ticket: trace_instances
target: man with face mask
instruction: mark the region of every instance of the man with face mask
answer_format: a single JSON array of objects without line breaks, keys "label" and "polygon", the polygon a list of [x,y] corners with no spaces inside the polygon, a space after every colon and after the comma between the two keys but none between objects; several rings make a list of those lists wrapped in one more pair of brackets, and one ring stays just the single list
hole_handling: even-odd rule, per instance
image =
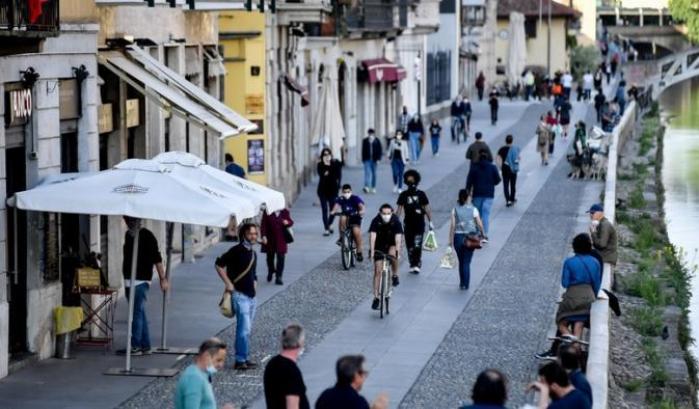
[{"label": "man with face mask", "polygon": [[356,243],[357,255],[357,261],[362,262],[363,260],[362,246],[361,225],[362,219],[365,209],[365,205],[361,197],[353,194],[351,186],[345,183],[342,187],[341,196],[337,198],[332,211],[332,215],[339,214],[340,216],[338,226],[339,236],[337,244],[341,245],[343,232],[348,228],[352,229],[352,235]]},{"label": "man with face mask", "polygon": [[217,272],[224,283],[226,291],[232,294],[232,301],[234,305],[236,318],[235,364],[234,369],[243,371],[256,368],[257,364],[249,360],[249,342],[252,323],[256,309],[256,289],[257,283],[256,264],[257,258],[254,246],[258,240],[258,229],[256,225],[251,223],[245,223],[240,229],[240,243],[232,247],[225,253],[216,259],[215,266]]},{"label": "man with face mask", "polygon": [[403,224],[405,239],[410,267],[410,272],[414,274],[419,274],[421,267],[422,245],[425,228],[425,216],[429,223],[429,229],[433,231],[432,216],[428,198],[424,191],[418,189],[418,185],[421,179],[420,173],[412,168],[404,173],[404,180],[408,188],[399,195],[397,202],[397,207],[396,214],[399,218],[405,213]]},{"label": "man with face mask", "polygon": [[123,250],[123,259],[122,270],[126,296],[128,300],[132,294],[131,281],[134,237],[138,234],[138,251],[137,262],[133,293],[135,298],[132,325],[131,348],[131,356],[150,354],[151,348],[145,305],[153,274],[154,267],[160,278],[160,286],[162,291],[167,291],[169,287],[158,246],[157,240],[151,231],[141,226],[141,219],[125,216],[123,217],[128,229],[125,235]]},{"label": "man with face mask", "polygon": [[280,354],[270,359],[265,369],[263,380],[267,409],[311,409],[306,395],[306,387],[300,370],[297,364],[297,360],[303,353],[305,341],[305,333],[300,324],[289,324],[282,332],[281,342],[282,350]]},{"label": "man with face mask", "polygon": [[604,215],[604,210],[602,204],[594,204],[588,212],[591,220],[590,231],[594,247],[601,255],[604,262],[616,265],[618,256],[617,251],[617,234],[614,226]]},{"label": "man with face mask", "polygon": [[[194,358],[194,363],[184,370],[178,381],[174,399],[175,403],[175,409],[215,409],[217,408],[211,383],[212,377],[218,370],[222,369],[226,358],[227,345],[221,340],[215,337],[207,340],[202,343],[199,349],[198,355]],[[232,404],[226,404],[223,409],[233,408]]]},{"label": "man with face mask", "polygon": [[372,309],[376,310],[379,306],[379,289],[381,276],[382,266],[381,260],[377,260],[375,251],[390,255],[396,258],[392,261],[392,286],[399,286],[398,268],[401,244],[403,233],[403,229],[399,219],[393,212],[392,206],[386,203],[382,205],[377,216],[372,220],[369,231],[370,233],[370,250],[369,255],[374,261],[374,271],[373,290],[374,298],[372,304]]}]

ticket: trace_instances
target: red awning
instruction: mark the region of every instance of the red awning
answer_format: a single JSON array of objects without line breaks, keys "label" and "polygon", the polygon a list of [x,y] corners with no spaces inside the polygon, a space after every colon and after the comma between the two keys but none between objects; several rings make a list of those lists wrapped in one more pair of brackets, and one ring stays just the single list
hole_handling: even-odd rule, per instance
[{"label": "red awning", "polygon": [[370,83],[385,82],[399,82],[407,77],[406,71],[403,67],[384,58],[379,58],[377,59],[364,60],[360,63],[364,71],[365,69],[365,80]]}]

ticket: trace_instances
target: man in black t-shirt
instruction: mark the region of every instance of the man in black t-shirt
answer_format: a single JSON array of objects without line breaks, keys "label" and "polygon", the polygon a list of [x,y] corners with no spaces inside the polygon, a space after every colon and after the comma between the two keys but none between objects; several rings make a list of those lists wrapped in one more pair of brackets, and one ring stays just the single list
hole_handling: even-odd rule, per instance
[{"label": "man in black t-shirt", "polygon": [[282,347],[281,353],[270,360],[265,369],[263,381],[267,409],[311,409],[306,396],[306,387],[301,372],[296,363],[298,358],[303,352],[305,341],[305,333],[300,324],[290,324],[283,330],[281,339]]},{"label": "man in black t-shirt", "polygon": [[379,298],[378,298],[382,267],[382,259],[375,254],[376,251],[393,256],[392,267],[392,286],[399,286],[398,268],[401,243],[403,231],[400,221],[393,211],[392,207],[386,203],[381,206],[379,213],[372,221],[369,229],[370,235],[370,250],[369,255],[374,261],[374,272],[373,289],[374,299],[372,303],[372,309],[378,309],[379,305]]},{"label": "man in black t-shirt", "polygon": [[427,217],[429,224],[429,229],[433,230],[431,211],[428,198],[424,191],[418,189],[417,187],[421,179],[420,173],[413,169],[405,172],[404,179],[408,189],[400,194],[397,201],[397,206],[396,215],[400,218],[403,213],[405,213],[403,224],[406,246],[408,251],[408,257],[410,265],[410,272],[414,274],[420,274],[423,237],[425,230],[425,217]]},{"label": "man in black t-shirt", "polygon": [[[336,367],[337,382],[334,387],[326,389],[320,396],[316,402],[315,409],[370,409],[369,402],[359,393],[368,375],[368,371],[364,369],[364,356],[360,355],[346,355],[337,360]],[[386,395],[380,394],[371,406],[372,409],[384,409],[388,408],[388,399]]]},{"label": "man in black t-shirt", "polygon": [[240,229],[239,237],[241,241],[238,245],[232,247],[225,253],[216,259],[215,264],[216,270],[225,284],[225,291],[232,293],[232,301],[235,307],[236,321],[235,364],[234,368],[238,370],[245,370],[257,368],[257,364],[249,360],[249,341],[252,323],[256,309],[256,287],[257,283],[256,266],[257,257],[253,247],[258,239],[258,229],[256,225],[247,222]]},{"label": "man in black t-shirt", "polygon": [[124,220],[128,228],[125,237],[123,249],[123,259],[122,270],[124,281],[126,299],[131,297],[131,281],[134,239],[138,231],[138,251],[136,271],[134,283],[134,305],[131,340],[131,356],[147,354],[151,353],[151,346],[145,309],[145,304],[153,275],[153,269],[155,268],[160,278],[160,286],[163,292],[168,290],[169,285],[162,262],[162,258],[158,248],[157,240],[151,231],[141,226],[141,219],[124,216]]}]

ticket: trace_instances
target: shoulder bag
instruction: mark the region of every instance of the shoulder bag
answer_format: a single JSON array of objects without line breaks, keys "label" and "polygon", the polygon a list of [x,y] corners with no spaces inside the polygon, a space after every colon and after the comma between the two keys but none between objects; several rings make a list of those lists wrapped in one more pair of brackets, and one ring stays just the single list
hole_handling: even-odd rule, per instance
[{"label": "shoulder bag", "polygon": [[[227,318],[233,318],[236,314],[234,305],[232,301],[232,293],[226,290],[225,289],[219,304],[219,309],[222,315]],[[256,253],[253,252],[253,256],[249,264],[244,271],[237,276],[233,281],[233,285],[241,279],[247,274],[249,273],[256,259]]]},{"label": "shoulder bag", "polygon": [[[482,248],[481,239],[480,235],[477,233],[468,233],[465,238],[462,245],[468,249],[475,250]],[[455,216],[458,220],[458,214],[455,210]]]}]

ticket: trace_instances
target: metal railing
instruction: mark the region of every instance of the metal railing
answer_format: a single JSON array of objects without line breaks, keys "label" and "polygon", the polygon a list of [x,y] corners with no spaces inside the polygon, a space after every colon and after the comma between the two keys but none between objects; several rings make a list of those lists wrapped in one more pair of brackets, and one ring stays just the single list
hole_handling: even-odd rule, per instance
[{"label": "metal railing", "polygon": [[36,36],[45,36],[54,34],[59,31],[59,0],[38,0],[34,1],[20,0],[0,0],[0,36],[14,35],[19,36],[30,34]]},{"label": "metal railing", "polygon": [[340,14],[345,23],[345,27],[347,31],[384,31],[391,30],[396,28],[396,14],[398,2],[393,0],[362,0],[358,1],[344,2],[339,3],[341,8]]}]

